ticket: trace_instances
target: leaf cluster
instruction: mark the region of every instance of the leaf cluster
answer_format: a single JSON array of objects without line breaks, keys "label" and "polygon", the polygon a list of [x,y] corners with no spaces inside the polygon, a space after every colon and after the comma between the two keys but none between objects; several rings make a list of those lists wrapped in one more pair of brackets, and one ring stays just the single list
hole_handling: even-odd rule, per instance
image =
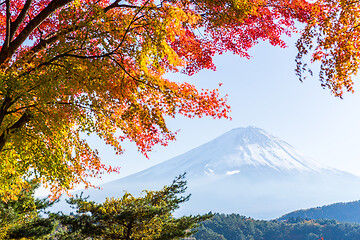
[{"label": "leaf cluster", "polygon": [[311,62],[319,62],[320,66],[319,76],[321,83],[324,88],[329,88],[335,96],[342,97],[345,91],[353,92],[353,78],[358,72],[360,60],[359,46],[360,40],[360,5],[359,1],[347,0],[322,0],[317,2],[312,11],[310,20],[297,43],[297,47],[299,51],[296,59],[297,65],[296,72],[301,81],[306,78],[306,73],[309,72],[312,74],[312,70],[307,65],[306,57],[309,56]]}]

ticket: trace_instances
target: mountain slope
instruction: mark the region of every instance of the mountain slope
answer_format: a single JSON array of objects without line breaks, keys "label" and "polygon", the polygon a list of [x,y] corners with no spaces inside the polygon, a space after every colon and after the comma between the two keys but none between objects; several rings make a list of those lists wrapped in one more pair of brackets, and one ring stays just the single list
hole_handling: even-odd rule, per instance
[{"label": "mountain slope", "polygon": [[292,146],[260,129],[252,127],[234,129],[205,144],[198,147],[188,152],[133,175],[102,185],[103,191],[91,190],[85,192],[94,200],[101,201],[110,196],[118,197],[122,195],[124,190],[137,194],[143,189],[157,189],[166,184],[170,184],[172,179],[183,172],[187,172],[189,191],[192,195],[190,201],[180,208],[177,214],[186,214],[203,213],[211,211],[229,213],[238,213],[257,218],[274,218],[293,210],[342,201],[348,201],[360,199],[360,191],[355,191],[350,187],[360,183],[359,177],[325,166],[311,159],[296,151]]},{"label": "mountain slope", "polygon": [[352,201],[354,202],[340,203],[336,203],[319,207],[307,209],[298,210],[284,215],[277,220],[281,220],[279,221],[285,220],[291,218],[314,219],[334,219],[341,222],[347,222],[360,223],[360,201]]},{"label": "mountain slope", "polygon": [[310,159],[297,152],[292,146],[265,132],[264,130],[252,127],[234,129],[207,143],[186,153],[143,171],[137,175],[143,177],[150,174],[153,178],[155,173],[155,175],[162,176],[169,173],[178,174],[184,171],[191,175],[201,176],[202,175],[218,175],[236,173],[242,168],[247,168],[251,167],[258,168],[267,168],[283,172],[289,172],[293,171],[302,172],[321,172],[325,170],[336,171]]}]

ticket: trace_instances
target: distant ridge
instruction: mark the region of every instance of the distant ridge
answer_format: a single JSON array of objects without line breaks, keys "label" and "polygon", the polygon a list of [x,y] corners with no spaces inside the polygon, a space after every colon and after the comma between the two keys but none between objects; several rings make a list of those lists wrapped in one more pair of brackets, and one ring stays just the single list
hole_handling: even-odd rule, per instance
[{"label": "distant ridge", "polygon": [[360,200],[356,201],[350,202],[341,202],[314,208],[298,210],[284,215],[279,218],[280,221],[289,219],[290,218],[314,219],[332,219],[336,220],[340,222],[345,222],[360,223]]},{"label": "distant ridge", "polygon": [[289,144],[268,133],[262,129],[250,126],[245,128],[237,128],[227,132],[211,141],[180,155],[150,168],[126,177],[101,185],[104,190],[88,190],[84,193],[96,201],[102,201],[107,197],[120,197],[126,191],[138,194],[144,189],[153,190],[161,188],[163,185],[170,184],[174,176],[187,172],[188,192],[192,194],[190,201],[182,206],[176,213],[180,215],[212,212],[237,213],[259,219],[273,219],[293,210],[343,201],[351,201],[360,199],[360,191],[354,190],[353,185],[360,185],[360,178],[351,174],[328,167],[315,161],[299,152]]}]

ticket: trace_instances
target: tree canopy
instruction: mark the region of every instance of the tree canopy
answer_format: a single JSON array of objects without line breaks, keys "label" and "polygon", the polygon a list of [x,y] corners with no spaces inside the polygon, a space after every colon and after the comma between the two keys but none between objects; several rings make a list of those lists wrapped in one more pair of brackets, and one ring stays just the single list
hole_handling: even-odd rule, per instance
[{"label": "tree canopy", "polygon": [[273,240],[271,239],[285,240],[289,239],[294,240],[330,240],[347,239],[352,240],[359,239],[360,235],[360,225],[356,224],[344,223],[337,222],[336,220],[322,219],[313,220],[298,218],[293,218],[283,221],[272,220],[268,221],[262,220],[257,220],[236,214],[215,214],[214,218],[202,222],[198,231],[194,236],[197,240],[246,240],[250,239],[255,240]]},{"label": "tree canopy", "polygon": [[158,191],[144,191],[144,196],[136,197],[128,193],[117,199],[113,198],[109,199],[102,203],[96,203],[92,201],[88,201],[80,196],[80,197],[71,198],[68,202],[76,208],[77,212],[75,215],[59,215],[61,231],[55,234],[55,239],[99,239],[150,240],[163,240],[178,239],[191,235],[200,222],[210,218],[211,214],[192,216],[183,216],[179,218],[174,218],[172,214],[178,208],[180,204],[188,201],[190,195],[184,196],[180,196],[186,191],[186,181],[184,181],[184,175],[181,175],[174,180],[172,184]]},{"label": "tree canopy", "polygon": [[29,188],[22,190],[17,200],[0,201],[0,239],[5,240],[9,239],[13,240],[18,239],[24,240],[28,239],[67,240],[77,239],[98,240],[102,239],[149,240],[163,240],[178,239],[192,235],[200,222],[211,218],[213,214],[208,214],[192,216],[183,216],[176,219],[173,215],[174,211],[179,208],[181,204],[189,200],[190,195],[183,195],[187,189],[184,173],[175,178],[170,185],[164,186],[161,190],[153,191],[144,190],[142,196],[136,197],[127,192],[121,198],[107,198],[102,204],[90,201],[80,195],[66,200],[76,212],[68,215],[61,212],[53,213],[45,210],[57,201],[50,202],[48,198],[44,199],[36,199],[33,191],[40,185],[29,182]]},{"label": "tree canopy", "polygon": [[[242,57],[249,58],[248,50],[261,40],[267,40],[273,45],[286,47],[281,37],[296,31],[295,22],[305,23],[306,28],[298,43],[298,73],[301,78],[305,69],[303,57],[314,48],[313,60],[322,61],[321,81],[340,97],[342,87],[352,90],[351,74],[355,74],[358,66],[357,41],[359,3],[355,1],[325,0],[312,3],[302,0],[159,0],[4,0],[0,5],[0,160],[0,194],[12,197],[21,190],[26,178],[35,178],[50,186],[55,197],[81,183],[91,186],[88,177],[97,177],[105,172],[119,171],[102,163],[96,150],[90,148],[83,134],[94,134],[113,147],[117,154],[123,153],[121,142],[126,139],[133,141],[144,155],[156,144],[164,145],[175,138],[175,133],[168,129],[164,119],[179,114],[192,118],[206,116],[217,118],[228,118],[229,107],[226,103],[226,96],[220,96],[218,90],[199,90],[189,83],[177,83],[166,78],[165,73],[178,72],[191,75],[203,69],[215,69],[212,59],[214,55],[230,51]],[[313,38],[318,40],[313,46]]]}]

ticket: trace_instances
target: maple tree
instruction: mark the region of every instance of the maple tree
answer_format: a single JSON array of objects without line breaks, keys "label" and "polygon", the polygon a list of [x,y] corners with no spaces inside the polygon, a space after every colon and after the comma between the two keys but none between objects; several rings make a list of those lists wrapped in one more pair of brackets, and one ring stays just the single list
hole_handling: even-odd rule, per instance
[{"label": "maple tree", "polygon": [[320,69],[319,76],[321,83],[324,88],[329,88],[335,96],[342,97],[345,89],[345,91],[353,92],[353,77],[357,74],[360,63],[360,54],[359,50],[360,44],[360,2],[351,0],[321,0],[313,7],[309,21],[300,38],[297,43],[299,52],[296,59],[297,63],[297,74],[301,80],[305,79],[308,71],[312,74],[312,70],[308,68],[307,63],[304,59],[310,54],[311,62],[320,62]]},{"label": "maple tree", "polygon": [[[225,97],[220,96],[218,90],[198,90],[189,83],[178,83],[165,78],[167,72],[180,72],[191,75],[203,69],[215,69],[212,59],[214,55],[230,51],[242,57],[249,58],[248,50],[261,40],[267,40],[273,45],[285,47],[282,35],[296,31],[294,25],[296,21],[308,24],[301,45],[307,48],[307,39],[313,36],[312,30],[322,16],[319,9],[326,4],[310,3],[304,0],[140,0],[4,0],[0,5],[0,37],[1,41],[0,62],[0,192],[3,196],[12,197],[21,190],[26,178],[35,178],[50,186],[55,197],[81,183],[91,186],[89,177],[97,177],[106,171],[111,172],[119,170],[102,164],[96,149],[90,148],[83,134],[94,134],[113,147],[117,154],[123,153],[121,143],[125,138],[133,141],[144,155],[156,144],[165,145],[176,136],[167,128],[164,118],[181,114],[187,117],[211,116],[215,118],[228,117],[229,109]],[[300,64],[306,51],[302,50],[298,60]],[[315,16],[318,21],[310,21]]]}]

